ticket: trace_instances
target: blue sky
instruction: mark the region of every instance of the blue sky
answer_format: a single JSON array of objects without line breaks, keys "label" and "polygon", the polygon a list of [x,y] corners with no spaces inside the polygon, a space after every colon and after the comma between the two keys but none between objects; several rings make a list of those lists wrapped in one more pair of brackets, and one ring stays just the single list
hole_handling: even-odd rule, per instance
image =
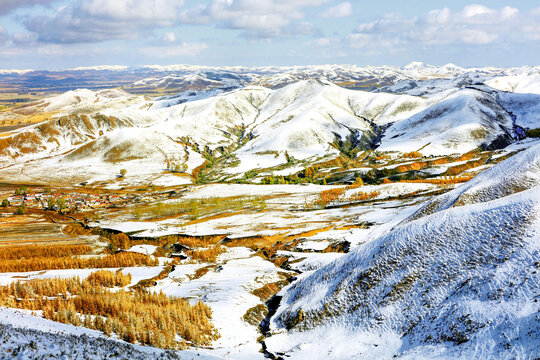
[{"label": "blue sky", "polygon": [[450,62],[462,66],[506,66],[537,65],[540,52],[540,2],[535,0],[445,1],[434,0],[384,1],[300,0],[0,0],[0,69],[59,69],[100,65],[187,64],[245,66],[324,64],[393,65],[401,66],[416,60],[440,66]]}]

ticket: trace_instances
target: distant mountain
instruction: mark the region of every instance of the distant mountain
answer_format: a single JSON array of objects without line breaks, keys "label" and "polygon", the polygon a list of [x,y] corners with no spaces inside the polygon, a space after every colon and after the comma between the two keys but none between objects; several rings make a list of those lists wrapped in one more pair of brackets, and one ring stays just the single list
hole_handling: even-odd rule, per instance
[{"label": "distant mountain", "polygon": [[452,79],[472,73],[480,75],[484,79],[500,76],[514,76],[539,71],[538,67],[502,68],[463,68],[450,63],[439,67],[416,62],[403,67],[381,66],[327,65],[275,67],[218,67],[187,65],[174,65],[166,66],[152,65],[131,67],[125,66],[106,66],[82,67],[59,71],[27,70],[0,70],[0,86],[14,88],[24,92],[46,91],[51,92],[61,92],[80,88],[99,89],[114,87],[122,87],[131,92],[138,93],[158,89],[170,92],[174,91],[179,92],[190,90],[207,90],[218,87],[240,87],[248,85],[257,85],[272,88],[278,88],[298,81],[311,79],[328,81],[347,88],[371,91],[378,88],[392,86],[406,81],[414,83],[419,81],[443,79]]}]

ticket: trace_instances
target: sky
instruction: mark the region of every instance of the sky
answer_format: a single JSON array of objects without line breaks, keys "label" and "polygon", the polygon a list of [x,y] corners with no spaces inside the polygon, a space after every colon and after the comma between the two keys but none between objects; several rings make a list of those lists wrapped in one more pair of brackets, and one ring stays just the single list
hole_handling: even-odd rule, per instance
[{"label": "sky", "polygon": [[466,67],[539,65],[540,51],[540,0],[445,1],[435,0],[351,0],[347,1],[337,0],[0,0],[0,69],[22,69],[57,70],[100,65],[124,65],[131,66],[157,64],[161,65],[184,64],[219,66],[269,66],[331,64],[379,65],[403,66],[413,61],[436,65],[451,63]]}]

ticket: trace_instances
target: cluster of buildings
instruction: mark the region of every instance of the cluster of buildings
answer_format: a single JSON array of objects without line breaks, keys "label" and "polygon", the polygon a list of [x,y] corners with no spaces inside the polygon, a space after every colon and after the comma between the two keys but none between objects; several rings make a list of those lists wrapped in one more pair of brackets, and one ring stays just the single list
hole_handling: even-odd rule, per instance
[{"label": "cluster of buildings", "polygon": [[69,212],[91,210],[99,208],[114,207],[116,206],[121,207],[134,202],[150,202],[158,200],[163,200],[177,197],[181,194],[175,191],[170,191],[166,192],[160,192],[140,194],[135,193],[121,194],[104,194],[72,193],[25,193],[21,195],[15,195],[7,198],[10,206],[18,206],[23,205],[30,208],[49,210],[57,210]]},{"label": "cluster of buildings", "polygon": [[10,206],[17,206],[24,205],[30,208],[34,208],[56,210],[66,209],[72,211],[88,210],[122,203],[131,200],[126,197],[113,194],[88,194],[74,193],[62,194],[58,193],[54,194],[38,193],[28,193],[21,195],[16,195],[12,196],[7,199]]}]

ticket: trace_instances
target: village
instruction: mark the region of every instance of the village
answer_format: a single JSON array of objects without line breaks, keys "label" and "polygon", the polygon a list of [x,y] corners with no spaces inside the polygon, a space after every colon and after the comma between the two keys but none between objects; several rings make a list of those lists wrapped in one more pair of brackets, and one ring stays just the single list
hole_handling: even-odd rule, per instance
[{"label": "village", "polygon": [[2,207],[12,206],[17,208],[19,212],[28,209],[49,210],[58,211],[62,213],[72,213],[82,211],[90,211],[102,208],[119,208],[124,207],[131,203],[146,203],[179,197],[180,192],[174,190],[164,191],[157,191],[146,193],[112,193],[102,194],[82,192],[58,192],[52,191],[47,187],[41,192],[31,192],[26,187],[22,187],[15,190],[15,194],[2,200],[1,203]]}]

